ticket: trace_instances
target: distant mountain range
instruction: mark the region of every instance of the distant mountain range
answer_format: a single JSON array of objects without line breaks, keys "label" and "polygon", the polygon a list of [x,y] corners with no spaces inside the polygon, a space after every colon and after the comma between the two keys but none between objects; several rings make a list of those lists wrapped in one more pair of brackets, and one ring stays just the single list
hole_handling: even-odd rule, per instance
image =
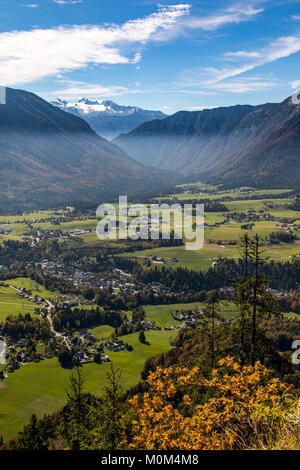
[{"label": "distant mountain range", "polygon": [[110,198],[123,194],[134,195],[161,188],[167,184],[169,176],[165,173],[146,166],[133,160],[121,149],[96,134],[83,119],[63,111],[45,101],[36,95],[25,91],[7,88],[7,103],[0,106],[0,208],[18,202],[24,205],[55,205],[66,203],[91,201],[96,203],[109,202]]},{"label": "distant mountain range", "polygon": [[111,101],[101,101],[94,99],[90,99],[82,98],[76,102],[71,102],[59,98],[50,103],[58,107],[62,110],[83,118],[87,121],[93,130],[103,137],[110,140],[122,133],[126,133],[131,131],[141,124],[156,119],[162,119],[167,116],[160,111],[149,111],[133,106],[121,106]]},{"label": "distant mountain range", "polygon": [[244,105],[210,109],[197,112],[179,112],[162,120],[156,120],[143,124],[128,134],[123,134],[114,139],[115,143],[137,160],[160,168],[179,172],[186,176],[208,181],[233,185],[250,184],[263,187],[300,187],[300,140],[299,135],[300,105],[294,105],[289,98],[281,103],[272,103],[256,106]]},{"label": "distant mountain range", "polygon": [[[182,179],[205,181],[232,186],[249,185],[259,187],[300,188],[300,105],[293,105],[290,98],[278,104],[267,104],[259,106],[237,106],[206,110],[199,112],[180,112],[167,118],[144,123],[129,134],[121,135],[111,143],[95,133],[86,121],[51,104],[32,93],[7,88],[7,104],[0,106],[0,209],[17,203],[23,207],[48,206],[77,203],[85,204],[107,202],[123,194],[139,198],[141,194],[155,194]],[[109,106],[84,102],[86,106]],[[152,168],[146,164],[152,164],[158,168]]]}]

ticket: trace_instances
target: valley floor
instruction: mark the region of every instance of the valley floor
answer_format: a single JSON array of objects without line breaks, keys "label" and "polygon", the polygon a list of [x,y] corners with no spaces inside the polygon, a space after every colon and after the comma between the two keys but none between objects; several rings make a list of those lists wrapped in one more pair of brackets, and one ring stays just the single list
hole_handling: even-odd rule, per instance
[{"label": "valley floor", "polygon": [[[300,256],[300,211],[292,208],[293,198],[289,197],[290,189],[258,192],[250,188],[240,188],[234,191],[225,191],[199,184],[177,187],[175,194],[165,195],[164,202],[176,198],[179,202],[209,200],[223,204],[227,208],[213,212],[205,212],[205,244],[203,249],[198,251],[187,251],[184,246],[154,247],[130,251],[124,242],[103,243],[98,240],[95,233],[97,219],[93,214],[72,216],[73,208],[62,211],[43,211],[23,214],[19,216],[0,216],[0,244],[4,245],[8,240],[24,242],[34,250],[44,244],[55,242],[62,252],[59,256],[59,263],[55,264],[47,259],[40,259],[31,264],[30,269],[37,269],[47,277],[58,276],[62,283],[67,283],[81,290],[81,294],[61,293],[58,288],[47,288],[32,279],[23,276],[9,277],[0,284],[0,322],[4,322],[10,316],[29,313],[35,318],[40,318],[39,312],[35,312],[37,305],[32,299],[36,297],[43,298],[39,306],[50,312],[50,302],[57,298],[63,303],[71,302],[74,296],[78,308],[92,310],[96,305],[90,300],[84,300],[83,293],[86,288],[111,289],[114,294],[127,291],[133,295],[142,295],[144,287],[139,285],[137,280],[122,277],[124,273],[116,275],[114,271],[93,278],[92,273],[83,271],[82,266],[76,266],[76,278],[72,277],[69,266],[60,260],[65,253],[76,258],[77,251],[87,249],[93,254],[89,256],[82,255],[83,262],[91,266],[100,265],[102,261],[97,261],[97,250],[111,249],[122,258],[136,261],[145,269],[166,267],[175,270],[179,267],[206,272],[221,258],[239,259],[240,255],[238,241],[247,230],[243,226],[253,224],[248,231],[250,235],[257,233],[263,240],[265,261],[295,262]],[[6,440],[15,436],[34,412],[38,415],[54,412],[64,405],[66,398],[65,391],[71,371],[60,366],[58,357],[37,362],[30,362],[9,373],[7,379],[0,381],[0,434]],[[125,389],[137,384],[146,359],[168,350],[182,323],[176,316],[179,312],[205,309],[205,302],[182,302],[168,305],[144,305],[145,321],[150,323],[150,329],[146,331],[147,344],[140,343],[138,332],[121,336],[121,340],[131,346],[133,350],[110,351],[109,356],[114,365],[122,370],[121,382]],[[83,365],[83,373],[87,391],[97,395],[101,393],[110,365],[109,361],[98,364],[92,362]],[[88,332],[96,338],[97,344],[108,339],[116,331],[113,326],[106,324],[87,328]],[[230,320],[236,316],[236,308],[232,303],[222,302],[220,308],[223,318]],[[274,243],[270,236],[275,232],[292,233],[294,238],[288,244],[285,240]],[[127,310],[119,310],[131,320],[133,309],[131,305]],[[285,313],[286,318],[300,319],[298,313]],[[0,264],[0,272],[5,278],[6,267]],[[22,290],[31,292],[29,296],[19,297]],[[159,286],[160,295],[164,295],[163,286]],[[38,344],[38,349],[42,350],[42,344]]]}]

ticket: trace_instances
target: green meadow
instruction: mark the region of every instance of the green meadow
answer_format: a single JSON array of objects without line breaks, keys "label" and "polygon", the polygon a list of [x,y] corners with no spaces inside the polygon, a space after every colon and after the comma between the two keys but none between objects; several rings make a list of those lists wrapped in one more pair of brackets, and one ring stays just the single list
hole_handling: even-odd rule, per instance
[{"label": "green meadow", "polygon": [[[39,416],[53,412],[64,405],[66,396],[65,389],[67,387],[71,371],[61,368],[56,357],[37,363],[28,363],[20,369],[9,375],[7,381],[0,383],[0,433],[6,440],[17,434],[28,420],[31,414],[35,413]],[[108,352],[115,368],[119,368],[122,372],[121,382],[124,388],[129,388],[138,382],[146,359],[152,356],[170,349],[170,340],[176,333],[171,331],[150,331],[145,334],[149,345],[139,343],[137,333],[122,337],[123,341],[133,345],[133,352],[123,351],[116,353]],[[83,366],[83,372],[86,391],[99,395],[103,389],[111,365],[107,363],[99,365],[93,363]]]},{"label": "green meadow", "polygon": [[[188,251],[184,246],[178,247],[158,248],[122,254],[126,256],[133,258],[142,263],[145,257],[159,256],[165,259],[165,266],[173,268],[180,267],[205,271],[210,268],[213,262],[219,257],[238,258],[239,254],[237,243],[246,230],[241,228],[242,223],[237,223],[230,219],[230,224],[221,224],[225,220],[223,212],[205,212],[205,244],[202,250]],[[275,217],[295,219],[300,224],[300,212],[285,208],[291,202],[288,198],[276,199],[265,199],[263,195],[279,195],[292,191],[287,189],[277,190],[254,190],[250,188],[241,188],[229,191],[217,191],[217,188],[199,183],[178,186],[187,190],[182,193],[172,194],[164,199],[175,197],[182,201],[190,199],[205,198],[217,200],[229,196],[231,200],[223,202],[230,212],[263,211]],[[265,258],[271,260],[290,260],[295,256],[300,256],[300,242],[288,243],[281,243],[273,246],[265,244]],[[263,239],[267,239],[272,232],[279,230],[277,221],[259,221],[254,223],[252,230],[247,232],[251,235],[257,234]],[[259,196],[263,199],[251,200],[250,196]],[[152,266],[162,267],[162,264],[152,264]],[[234,197],[243,199],[235,201]],[[236,245],[230,244],[232,240]],[[172,261],[177,258],[177,262]]]},{"label": "green meadow", "polygon": [[102,341],[108,338],[109,338],[110,334],[114,332],[115,330],[116,329],[112,327],[109,325],[102,325],[100,326],[88,329],[89,332],[93,334],[96,338],[97,340]]},{"label": "green meadow", "polygon": [[[156,326],[163,328],[175,328],[179,326],[181,322],[175,321],[172,315],[172,312],[181,311],[195,310],[197,308],[200,310],[206,307],[206,304],[202,302],[193,302],[191,303],[183,303],[164,305],[148,305],[143,307],[145,311],[146,315],[146,320],[150,321],[155,322]],[[227,320],[234,318],[237,314],[237,309],[234,304],[229,302],[221,301],[218,306],[217,309],[222,315]]]},{"label": "green meadow", "polygon": [[[33,314],[34,309],[38,307],[36,304],[24,298],[22,298],[18,295],[18,291],[11,287],[6,287],[0,286],[0,321],[4,321],[9,315],[14,315],[29,313]],[[46,289],[41,285],[34,281],[28,278],[16,278],[5,281],[5,283],[16,287],[28,289],[32,290],[32,296],[36,295],[44,298],[48,298],[55,297],[59,292],[53,292]]]},{"label": "green meadow", "polygon": [[8,288],[0,286],[0,321],[4,321],[9,315],[17,315],[20,313],[24,314],[27,313],[33,313],[34,309],[37,308],[35,304],[25,299],[20,298],[17,294],[18,294],[16,290],[11,288]]},{"label": "green meadow", "polygon": [[22,278],[20,277],[18,278],[11,279],[6,281],[6,283],[17,287],[24,288],[27,290],[31,290],[32,294],[32,296],[39,296],[45,298],[49,298],[54,297],[60,293],[55,291],[50,291],[44,288],[44,286],[29,278]]},{"label": "green meadow", "polygon": [[[255,196],[263,197],[265,195],[278,195],[287,193],[293,191],[290,189],[260,190],[256,190],[252,188],[240,188],[232,190],[223,190],[217,191],[217,186],[207,185],[201,183],[197,183],[191,184],[187,184],[178,186],[183,192],[172,194],[171,193],[169,197],[177,198],[179,200],[205,199],[209,199],[213,200],[226,197],[235,198],[245,198]],[[183,190],[186,188],[185,192]]]},{"label": "green meadow", "polygon": [[[180,267],[197,270],[206,270],[210,268],[213,261],[220,257],[226,256],[231,258],[237,256],[237,249],[234,247],[228,247],[224,248],[213,245],[212,247],[207,246],[200,250],[190,251],[185,249],[185,246],[177,247],[165,247],[146,250],[133,252],[128,254],[123,255],[129,257],[134,258],[138,261],[142,262],[145,257],[150,257],[155,256],[162,257],[167,261],[163,266],[171,267],[175,269],[180,266]],[[162,264],[153,264],[152,266],[162,267]],[[175,258],[177,258],[178,262],[171,261]]]}]

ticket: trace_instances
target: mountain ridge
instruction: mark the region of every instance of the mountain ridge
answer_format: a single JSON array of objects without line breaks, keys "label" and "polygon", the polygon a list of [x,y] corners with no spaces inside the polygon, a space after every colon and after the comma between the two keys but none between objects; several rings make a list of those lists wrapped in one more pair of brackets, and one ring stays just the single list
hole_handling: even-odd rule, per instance
[{"label": "mountain ridge", "polygon": [[270,135],[262,142],[242,154],[238,154],[231,159],[220,163],[209,171],[203,177],[209,181],[214,180],[217,178],[220,184],[249,185],[274,188],[282,188],[284,182],[289,183],[289,186],[299,190],[300,186],[300,113],[294,116],[279,129]]},{"label": "mountain ridge", "polygon": [[[130,133],[118,136],[113,142],[138,160],[162,169],[177,171],[188,177],[195,179],[208,178],[217,182],[221,174],[223,180],[228,180],[222,172],[222,165],[230,165],[230,161],[234,161],[237,167],[242,166],[242,161],[253,148],[263,143],[268,137],[281,128],[291,119],[300,113],[300,106],[292,103],[292,99],[288,98],[280,103],[268,103],[256,106],[248,105],[241,105],[217,108],[191,112],[181,111],[161,121],[153,121],[143,124]],[[299,163],[297,164],[296,173],[300,171]],[[232,175],[235,169],[231,168]]]},{"label": "mountain ridge", "polygon": [[145,110],[135,106],[122,106],[110,100],[101,100],[83,97],[76,102],[72,102],[59,98],[51,102],[51,104],[66,112],[73,114],[86,120],[92,128],[100,135],[110,140],[123,132],[128,132],[145,122],[155,119],[162,119],[167,116],[160,111]]},{"label": "mountain ridge", "polygon": [[64,203],[91,201],[100,203],[123,192],[129,195],[144,193],[168,184],[167,175],[137,162],[114,144],[97,135],[83,119],[60,110],[33,93],[7,88],[6,93],[7,103],[0,106],[0,205],[16,204],[31,204],[58,205]]}]

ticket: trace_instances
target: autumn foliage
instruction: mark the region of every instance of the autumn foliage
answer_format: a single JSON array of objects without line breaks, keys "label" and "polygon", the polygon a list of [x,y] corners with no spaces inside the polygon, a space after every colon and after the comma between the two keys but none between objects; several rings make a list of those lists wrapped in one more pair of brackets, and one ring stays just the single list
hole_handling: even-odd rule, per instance
[{"label": "autumn foliage", "polygon": [[[198,367],[190,369],[180,367],[158,368],[146,379],[150,390],[141,396],[136,395],[130,402],[136,411],[137,417],[133,424],[133,439],[123,443],[126,449],[169,450],[223,450],[253,448],[275,448],[284,430],[290,435],[299,436],[299,419],[296,400],[288,396],[286,388],[278,379],[271,378],[268,370],[261,363],[256,362],[255,366],[241,365],[233,358],[227,357],[219,361],[217,369],[213,369],[209,378],[200,377]],[[199,396],[204,399],[199,404]],[[195,403],[195,395],[198,399]]]}]

